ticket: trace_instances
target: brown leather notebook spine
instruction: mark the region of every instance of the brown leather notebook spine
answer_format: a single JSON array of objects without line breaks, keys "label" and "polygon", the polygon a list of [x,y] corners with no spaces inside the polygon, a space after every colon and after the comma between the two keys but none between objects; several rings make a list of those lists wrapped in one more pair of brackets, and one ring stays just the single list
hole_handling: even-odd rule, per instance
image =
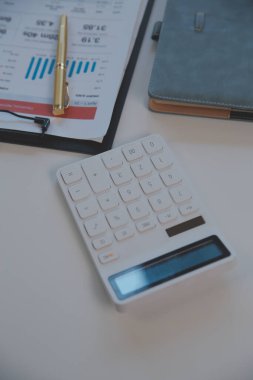
[{"label": "brown leather notebook spine", "polygon": [[231,110],[227,109],[207,107],[203,106],[198,106],[183,104],[176,104],[159,101],[151,98],[149,101],[149,108],[154,111],[159,112],[166,113],[170,113],[183,115],[208,117],[219,118],[230,119]]}]

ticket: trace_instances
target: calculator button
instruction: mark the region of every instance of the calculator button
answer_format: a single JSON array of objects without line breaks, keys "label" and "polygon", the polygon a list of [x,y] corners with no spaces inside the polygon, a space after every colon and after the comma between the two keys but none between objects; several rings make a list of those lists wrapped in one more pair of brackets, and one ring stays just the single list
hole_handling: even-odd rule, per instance
[{"label": "calculator button", "polygon": [[149,215],[149,208],[147,203],[145,200],[141,199],[141,200],[131,204],[127,207],[130,215],[134,221],[135,220],[145,217]]},{"label": "calculator button", "polygon": [[93,217],[92,219],[88,219],[84,224],[85,228],[87,232],[90,237],[94,237],[95,236],[103,233],[106,232],[107,228],[107,226],[106,222],[101,215],[99,216]]},{"label": "calculator button", "polygon": [[161,176],[163,183],[167,186],[171,186],[180,183],[182,180],[177,173],[173,168],[170,169],[160,173],[160,178]]},{"label": "calculator button", "polygon": [[143,155],[144,154],[143,149],[140,143],[134,143],[128,145],[122,149],[124,155],[127,161],[132,161],[141,158]]},{"label": "calculator button", "polygon": [[134,229],[132,225],[128,225],[121,229],[116,231],[114,234],[116,239],[119,241],[121,241],[131,237],[134,236]]},{"label": "calculator button", "polygon": [[171,198],[168,192],[166,191],[162,191],[157,194],[149,198],[149,201],[152,208],[155,212],[163,211],[164,210],[171,206],[172,202]]},{"label": "calculator button", "polygon": [[134,174],[137,178],[142,177],[146,175],[149,175],[152,171],[152,166],[149,159],[145,158],[140,161],[136,162],[131,165],[131,168]]},{"label": "calculator button", "polygon": [[113,181],[116,186],[121,185],[131,181],[132,179],[132,175],[129,168],[127,166],[123,166],[119,169],[117,169],[111,172],[110,174]]},{"label": "calculator button", "polygon": [[69,192],[71,197],[73,201],[78,201],[82,199],[87,197],[90,193],[90,188],[87,183],[86,184],[83,180],[75,185],[73,185],[69,188]]},{"label": "calculator button", "polygon": [[179,187],[172,188],[170,191],[171,196],[175,203],[180,203],[188,200],[191,199],[191,193],[183,186],[177,186]]},{"label": "calculator button", "polygon": [[126,185],[118,189],[121,197],[124,202],[127,202],[135,200],[140,197],[141,193],[139,186],[135,183],[131,183],[128,185]]},{"label": "calculator button", "polygon": [[157,136],[151,136],[144,139],[143,144],[145,150],[148,154],[152,154],[157,152],[163,149],[163,145],[161,139]]},{"label": "calculator button", "polygon": [[112,169],[121,166],[123,163],[123,159],[124,159],[120,151],[110,151],[105,153],[104,153],[102,157],[102,162],[103,160],[105,167],[108,169]]},{"label": "calculator button", "polygon": [[151,160],[153,164],[157,170],[161,170],[171,166],[173,162],[172,157],[167,153],[169,152],[162,152],[159,154],[155,155],[151,157]]},{"label": "calculator button", "polygon": [[95,193],[103,192],[104,191],[108,190],[111,186],[110,178],[107,171],[106,171],[104,166],[99,158],[95,157],[94,158],[83,161],[82,166],[91,187]]},{"label": "calculator button", "polygon": [[156,224],[153,219],[149,219],[147,220],[138,222],[137,224],[136,222],[136,227],[139,232],[144,232],[148,230],[152,229],[156,227]]},{"label": "calculator button", "polygon": [[105,264],[114,260],[118,259],[119,255],[117,253],[113,252],[107,252],[103,253],[100,253],[98,256],[100,263]]},{"label": "calculator button", "polygon": [[92,198],[87,200],[86,200],[76,205],[76,208],[80,217],[83,219],[96,215],[98,212],[98,206],[96,201],[94,201],[96,200]]},{"label": "calculator button", "polygon": [[160,179],[157,175],[153,175],[140,181],[140,184],[142,189],[145,194],[150,194],[161,189],[162,188],[162,184]]},{"label": "calculator button", "polygon": [[105,235],[105,236],[95,239],[92,242],[93,247],[97,250],[99,250],[106,247],[110,246],[112,243],[112,237],[109,235]]},{"label": "calculator button", "polygon": [[98,197],[97,199],[102,209],[105,211],[109,210],[118,206],[119,204],[119,200],[117,194],[111,191],[108,192],[103,194],[99,196]]},{"label": "calculator button", "polygon": [[195,204],[191,202],[191,203],[184,204],[179,207],[179,210],[182,216],[187,216],[197,211],[198,209],[198,208]]},{"label": "calculator button", "polygon": [[128,215],[126,211],[123,207],[122,207],[117,208],[117,209],[106,214],[106,217],[109,224],[112,229],[120,227],[128,223],[129,219]]},{"label": "calculator button", "polygon": [[162,224],[166,224],[176,220],[178,216],[178,213],[175,207],[171,207],[170,209],[162,213],[161,213],[157,216],[160,223]]},{"label": "calculator button", "polygon": [[75,165],[71,166],[66,167],[68,168],[63,168],[60,172],[63,179],[65,183],[66,184],[68,185],[78,181],[82,179],[83,173],[80,167]]}]

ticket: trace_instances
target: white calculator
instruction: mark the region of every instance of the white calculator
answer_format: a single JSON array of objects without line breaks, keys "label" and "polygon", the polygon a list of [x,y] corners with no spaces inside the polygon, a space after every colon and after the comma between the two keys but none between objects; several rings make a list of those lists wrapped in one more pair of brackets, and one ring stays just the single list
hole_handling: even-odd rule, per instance
[{"label": "white calculator", "polygon": [[174,285],[231,260],[234,253],[222,236],[210,221],[209,215],[201,204],[172,151],[160,135],[151,135],[136,141],[64,167],[57,171],[58,181],[87,248],[102,280],[114,304],[120,310],[139,302],[140,298],[152,296],[164,289],[173,291]]}]

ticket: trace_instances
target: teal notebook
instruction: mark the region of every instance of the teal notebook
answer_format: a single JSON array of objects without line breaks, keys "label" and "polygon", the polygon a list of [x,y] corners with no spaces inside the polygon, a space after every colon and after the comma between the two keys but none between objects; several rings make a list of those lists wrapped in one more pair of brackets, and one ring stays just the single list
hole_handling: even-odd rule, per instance
[{"label": "teal notebook", "polygon": [[253,2],[249,0],[169,0],[166,7],[159,35],[156,55],[149,85],[149,106],[152,111],[223,118],[247,119],[252,121],[253,117],[253,44],[252,40],[253,32]]}]

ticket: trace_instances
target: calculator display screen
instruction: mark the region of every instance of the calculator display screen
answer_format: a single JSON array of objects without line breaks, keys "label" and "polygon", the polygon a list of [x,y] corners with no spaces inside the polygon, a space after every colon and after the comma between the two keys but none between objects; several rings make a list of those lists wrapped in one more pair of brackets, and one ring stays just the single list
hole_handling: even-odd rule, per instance
[{"label": "calculator display screen", "polygon": [[211,236],[202,240],[171,252],[165,254],[149,261],[118,273],[109,277],[109,281],[117,296],[121,301],[135,295],[155,286],[163,283],[214,262],[226,257],[230,256],[230,253],[217,236]]}]

